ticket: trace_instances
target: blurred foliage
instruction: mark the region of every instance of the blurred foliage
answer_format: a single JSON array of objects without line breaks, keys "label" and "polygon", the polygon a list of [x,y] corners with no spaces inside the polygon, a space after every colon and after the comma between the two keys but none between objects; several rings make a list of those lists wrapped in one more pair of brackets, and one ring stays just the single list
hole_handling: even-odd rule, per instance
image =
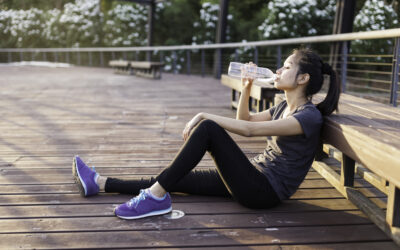
[{"label": "blurred foliage", "polygon": [[[357,32],[362,31],[381,30],[394,28],[399,27],[399,17],[395,10],[395,5],[393,1],[390,5],[384,2],[386,1],[374,0],[367,0],[355,18],[354,23],[354,31]],[[382,40],[378,39],[376,40],[356,40],[352,42],[351,53],[355,53],[360,54],[360,53],[385,54],[392,54],[394,41],[391,39],[384,39]]]},{"label": "blurred foliage", "polygon": [[[80,47],[103,46],[141,46],[147,44],[147,30],[148,6],[127,1],[113,0],[38,0],[22,1],[0,0],[0,47]],[[330,34],[332,30],[335,8],[335,0],[299,0],[295,1],[273,0],[230,0],[226,42],[236,42]],[[214,43],[218,19],[219,7],[219,0],[167,0],[156,4],[153,45],[172,45]],[[361,0],[356,2],[356,13],[370,13],[369,22],[356,21],[354,29],[360,31],[371,29],[398,27],[398,15],[380,14],[379,10],[386,9],[380,5],[391,6],[391,10],[394,14],[399,13],[399,0]],[[378,24],[384,15],[385,25]]]}]

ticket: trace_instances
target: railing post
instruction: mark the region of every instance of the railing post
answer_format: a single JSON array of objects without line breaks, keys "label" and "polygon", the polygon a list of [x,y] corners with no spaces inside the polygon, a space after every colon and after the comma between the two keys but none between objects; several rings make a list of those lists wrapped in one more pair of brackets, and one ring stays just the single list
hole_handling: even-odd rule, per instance
[{"label": "railing post", "polygon": [[135,61],[138,61],[139,59],[139,51],[136,51],[135,54]]},{"label": "railing post", "polygon": [[215,77],[218,79],[220,79],[221,75],[221,67],[222,61],[221,54],[221,50],[222,49],[218,48],[216,49],[216,53],[214,58],[215,62],[214,60],[215,70]]},{"label": "railing post", "polygon": [[23,54],[21,50],[20,55],[20,60],[22,63],[23,59]]},{"label": "railing post", "polygon": [[103,53],[101,50],[100,55],[100,63],[101,67],[104,67],[104,62]]},{"label": "railing post", "polygon": [[35,58],[34,53],[36,52],[32,52],[31,55],[31,61],[34,61],[34,56]]},{"label": "railing post", "polygon": [[281,58],[282,56],[281,51],[281,47],[279,44],[277,47],[277,56],[276,60],[277,58],[276,62],[277,64],[277,68],[278,70],[281,66]]},{"label": "railing post", "polygon": [[238,62],[238,50],[236,47],[235,52],[234,61],[237,62]]},{"label": "railing post", "polygon": [[115,52],[113,51],[112,50],[111,55],[112,60],[116,59],[115,58]]},{"label": "railing post", "polygon": [[187,75],[190,75],[191,71],[191,62],[190,58],[191,60],[190,50],[188,50],[186,51],[187,63]]},{"label": "railing post", "polygon": [[146,61],[151,61],[151,51],[147,51],[146,54]]},{"label": "railing post", "polygon": [[92,66],[92,54],[89,50],[88,54],[89,60],[89,66]]},{"label": "railing post", "polygon": [[123,59],[126,60],[127,60],[127,55],[125,50],[123,53]]},{"label": "railing post", "polygon": [[347,72],[347,59],[348,51],[347,49],[348,41],[343,41],[342,44],[342,49],[341,66],[341,74],[342,90],[343,94],[346,90],[346,86]]},{"label": "railing post", "polygon": [[203,78],[205,75],[205,51],[203,48],[201,51],[201,74]]},{"label": "railing post", "polygon": [[[160,51],[160,63],[164,63],[164,51]],[[163,72],[164,67],[160,67],[160,72]]]},{"label": "railing post", "polygon": [[174,50],[172,53],[172,70],[173,74],[176,74],[177,73],[176,68],[176,62],[177,58],[176,53]]},{"label": "railing post", "polygon": [[392,68],[392,74],[391,79],[392,77],[391,88],[390,102],[395,108],[397,105],[397,95],[399,76],[398,78],[399,73],[400,53],[400,37],[396,37],[395,40]]},{"label": "railing post", "polygon": [[70,63],[69,52],[66,52],[66,63],[70,64],[68,63]]},{"label": "railing post", "polygon": [[80,53],[78,50],[77,55],[77,64],[80,65],[81,63]]},{"label": "railing post", "polygon": [[256,46],[254,49],[254,62],[257,66],[258,64],[258,49]]},{"label": "railing post", "polygon": [[11,63],[12,61],[12,56],[11,52],[8,52],[8,62]]},{"label": "railing post", "polygon": [[47,61],[47,59],[46,52],[43,52],[43,61]]},{"label": "railing post", "polygon": [[58,62],[58,54],[59,53],[55,52],[54,53],[55,62]]}]

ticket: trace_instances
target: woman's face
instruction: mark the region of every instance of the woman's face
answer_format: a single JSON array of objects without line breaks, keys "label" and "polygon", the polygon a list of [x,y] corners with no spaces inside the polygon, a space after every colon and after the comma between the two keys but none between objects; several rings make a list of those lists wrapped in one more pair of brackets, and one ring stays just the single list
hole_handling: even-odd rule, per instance
[{"label": "woman's face", "polygon": [[293,89],[297,87],[297,81],[296,77],[298,70],[298,66],[297,61],[294,54],[293,54],[287,58],[284,63],[283,67],[279,68],[276,72],[276,78],[274,82],[275,89],[276,88],[282,90],[289,90]]}]

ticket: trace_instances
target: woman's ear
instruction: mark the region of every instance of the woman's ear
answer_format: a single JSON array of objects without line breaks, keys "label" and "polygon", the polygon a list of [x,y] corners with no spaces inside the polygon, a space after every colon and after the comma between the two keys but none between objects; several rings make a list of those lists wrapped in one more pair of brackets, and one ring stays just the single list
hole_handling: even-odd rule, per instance
[{"label": "woman's ear", "polygon": [[308,83],[310,79],[310,75],[307,73],[303,74],[299,74],[297,78],[297,83],[301,85]]}]

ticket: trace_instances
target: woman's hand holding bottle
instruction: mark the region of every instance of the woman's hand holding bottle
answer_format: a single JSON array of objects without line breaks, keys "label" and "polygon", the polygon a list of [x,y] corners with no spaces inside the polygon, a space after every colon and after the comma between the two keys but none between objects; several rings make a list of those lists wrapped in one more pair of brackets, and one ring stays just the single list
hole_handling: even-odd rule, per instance
[{"label": "woman's hand holding bottle", "polygon": [[251,90],[252,85],[254,81],[254,75],[250,72],[255,72],[257,68],[257,65],[251,62],[250,62],[241,66],[241,80],[243,89],[246,89]]}]

